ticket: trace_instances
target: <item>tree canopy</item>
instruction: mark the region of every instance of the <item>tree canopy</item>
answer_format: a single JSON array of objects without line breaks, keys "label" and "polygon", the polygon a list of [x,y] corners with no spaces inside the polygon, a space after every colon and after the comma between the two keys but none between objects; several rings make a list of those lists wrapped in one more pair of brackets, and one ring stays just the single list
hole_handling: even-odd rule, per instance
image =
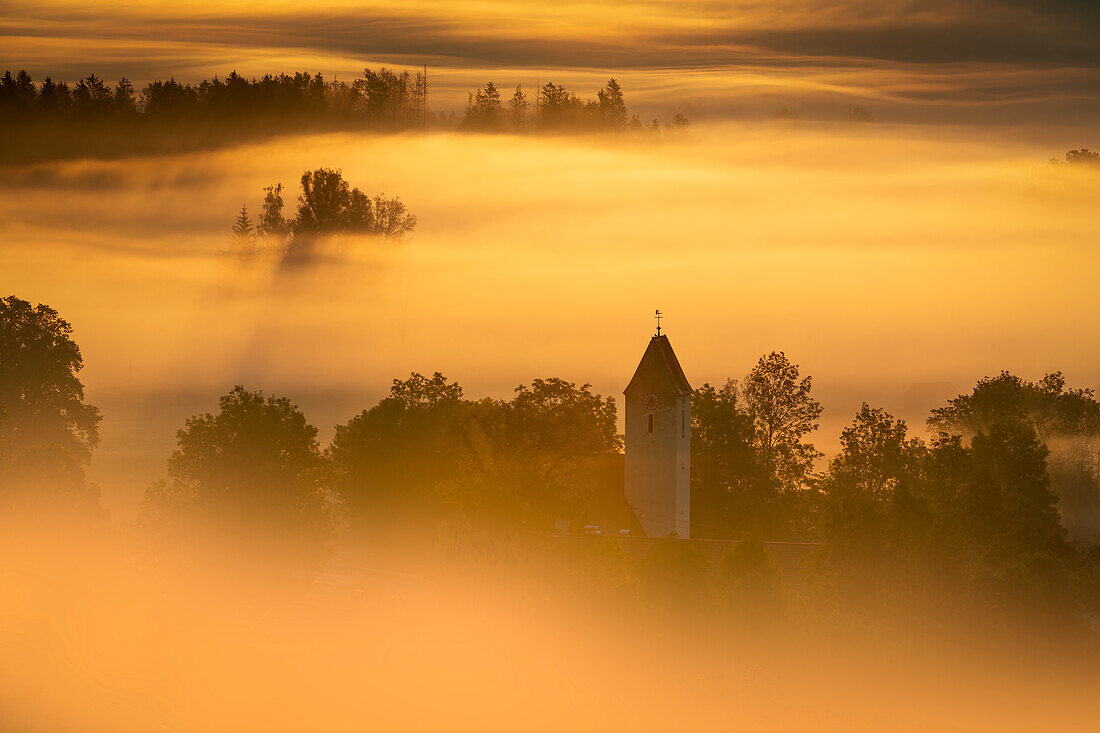
[{"label": "tree canopy", "polygon": [[1062,372],[1049,373],[1036,383],[1006,372],[981,379],[970,393],[956,396],[945,407],[934,410],[928,421],[929,430],[968,437],[981,432],[988,432],[996,425],[1026,425],[1050,451],[1048,462],[1053,489],[1060,499],[1059,510],[1067,527],[1077,539],[1092,540],[1100,523],[1100,405],[1091,389],[1068,389]]},{"label": "tree canopy", "polygon": [[[385,241],[399,241],[415,228],[417,219],[397,197],[389,198],[382,194],[370,197],[348,183],[339,170],[320,168],[301,174],[297,212],[289,221],[284,215],[283,185],[279,183],[265,187],[261,218],[255,234],[276,242],[283,252],[287,262],[301,263],[311,258],[318,237],[346,234],[375,236]],[[232,229],[235,244],[253,242],[246,209],[244,205]],[[248,251],[238,245],[237,251]]]},{"label": "tree canopy", "polygon": [[72,338],[73,327],[51,307],[41,304],[36,306],[13,295],[0,299],[0,477],[10,500],[35,502],[41,499],[67,497],[66,501],[85,506],[95,506],[98,501],[97,493],[84,479],[84,469],[98,443],[100,414],[97,408],[85,402],[84,387],[77,373],[84,367],[80,349]]},{"label": "tree canopy", "polygon": [[840,453],[834,458],[821,482],[824,503],[822,559],[838,586],[847,593],[880,594],[906,604],[924,592],[948,590],[964,598],[1026,602],[1036,607],[1066,608],[1078,560],[1059,521],[1047,471],[1047,452],[1032,426],[1022,422],[996,422],[973,435],[968,445],[958,436],[941,434],[929,444],[908,435],[906,425],[883,411],[864,405],[842,436]]},{"label": "tree canopy", "polygon": [[778,351],[762,357],[741,383],[731,379],[718,390],[706,383],[694,392],[692,406],[692,524],[699,536],[727,538],[738,537],[758,526],[772,536],[786,536],[806,533],[804,506],[800,507],[819,453],[805,438],[816,429],[823,408],[812,396],[812,377],[800,377],[799,367]]},{"label": "tree canopy", "polygon": [[167,463],[168,482],[155,484],[146,495],[145,516],[152,524],[199,527],[250,527],[259,531],[279,533],[285,540],[309,538],[325,533],[327,469],[316,438],[318,429],[308,423],[302,412],[285,397],[273,397],[238,386],[219,399],[219,412],[192,416],[177,433],[178,446]]},{"label": "tree canopy", "polygon": [[363,522],[374,525],[401,520],[411,512],[437,516],[443,513],[468,520],[505,519],[516,524],[549,527],[559,520],[582,521],[586,491],[591,489],[590,461],[595,457],[620,448],[614,400],[593,393],[589,385],[579,386],[561,379],[539,379],[517,388],[512,400],[463,400],[461,388],[438,373],[429,378],[413,373],[408,380],[394,380],[389,396],[337,429],[329,453],[333,461],[338,491]]}]

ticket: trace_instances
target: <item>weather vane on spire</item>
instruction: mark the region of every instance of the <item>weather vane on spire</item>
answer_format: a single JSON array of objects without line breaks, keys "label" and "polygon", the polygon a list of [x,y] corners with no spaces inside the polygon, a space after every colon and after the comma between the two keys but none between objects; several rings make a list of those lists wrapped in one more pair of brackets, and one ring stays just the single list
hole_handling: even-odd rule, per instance
[{"label": "weather vane on spire", "polygon": [[659,337],[661,333],[661,328],[660,323],[662,315],[661,311],[658,308],[655,312],[655,318],[657,323],[657,327],[656,334]]}]

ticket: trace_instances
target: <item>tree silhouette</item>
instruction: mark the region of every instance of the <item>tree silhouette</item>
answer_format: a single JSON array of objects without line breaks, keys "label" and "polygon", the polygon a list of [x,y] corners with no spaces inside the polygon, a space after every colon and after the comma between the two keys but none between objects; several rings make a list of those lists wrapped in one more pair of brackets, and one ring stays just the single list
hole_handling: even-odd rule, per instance
[{"label": "tree silhouette", "polygon": [[1065,162],[1073,164],[1083,164],[1100,165],[1100,152],[1095,151],[1085,148],[1067,151],[1065,155]]},{"label": "tree silhouette", "polygon": [[752,447],[753,433],[752,420],[741,404],[737,382],[730,379],[718,389],[706,383],[695,390],[692,396],[691,485],[691,534],[695,537],[731,539],[739,536],[757,522],[772,525],[766,517],[770,512],[766,497],[754,490],[757,471]]},{"label": "tree silhouette", "polygon": [[773,537],[807,533],[809,518],[804,496],[819,452],[804,438],[817,428],[822,407],[812,396],[812,378],[800,378],[798,365],[792,364],[783,353],[775,352],[761,358],[741,383],[729,379],[719,390],[705,384],[692,394],[692,471],[693,526],[701,537],[736,538],[758,526]]},{"label": "tree silhouette", "polygon": [[290,227],[297,233],[334,233],[369,229],[373,219],[369,199],[357,189],[351,189],[339,171],[321,168],[303,173],[300,180],[301,189],[297,214]]},{"label": "tree silhouette", "polygon": [[759,360],[742,385],[742,395],[754,429],[753,445],[769,482],[777,493],[795,491],[804,485],[819,454],[813,445],[802,440],[817,427],[823,407],[812,396],[812,377],[800,378],[798,365],[791,363],[782,352],[773,352]]},{"label": "tree silhouette", "polygon": [[390,395],[337,430],[330,451],[339,492],[356,515],[377,532],[395,524],[407,526],[411,517],[432,518],[448,513],[474,523],[504,521],[507,526],[549,528],[557,521],[584,523],[586,499],[593,483],[592,459],[620,448],[614,401],[593,393],[589,385],[579,386],[561,379],[539,379],[517,388],[513,400],[463,400],[461,388],[438,373],[429,378],[413,373],[407,381],[394,380]]},{"label": "tree silhouette", "polygon": [[247,205],[242,205],[241,210],[235,223],[232,229],[233,239],[233,246],[235,251],[246,254],[254,252],[256,243],[256,233],[251,219],[247,211]]},{"label": "tree silhouette", "polygon": [[462,126],[469,129],[492,131],[500,130],[503,120],[503,110],[500,92],[491,80],[484,87],[469,95],[467,105],[464,115]]},{"label": "tree silhouette", "polygon": [[[321,168],[301,174],[297,213],[288,222],[283,215],[282,183],[266,187],[261,219],[257,230],[260,235],[282,239],[286,264],[301,264],[309,261],[319,237],[342,234],[362,234],[376,236],[388,241],[400,240],[415,227],[417,220],[397,197],[388,198],[380,194],[371,199],[359,189],[351,187],[338,170]],[[235,235],[244,222],[239,215],[233,230]]]},{"label": "tree silhouette", "polygon": [[599,110],[604,127],[615,130],[622,130],[626,128],[628,123],[628,116],[622,89],[615,79],[611,78],[604,87],[598,93]]},{"label": "tree silhouette", "polygon": [[967,447],[959,437],[941,434],[930,446],[908,435],[905,423],[865,404],[841,437],[841,448],[821,483],[825,503],[823,559],[833,578],[848,593],[863,593],[865,600],[892,598],[908,603],[934,586],[947,586],[984,604],[999,599],[1009,605],[1025,601],[1054,610],[1072,607],[1071,587],[1077,559],[1058,520],[1046,466],[1047,453],[1031,425],[1018,421],[998,421],[975,434]]},{"label": "tree silhouette", "polygon": [[516,130],[523,130],[526,126],[527,122],[528,110],[530,105],[520,85],[517,85],[513,94],[509,102],[509,111],[512,127]]},{"label": "tree silhouette", "polygon": [[255,549],[278,545],[302,549],[311,563],[330,526],[327,510],[327,468],[316,439],[317,429],[308,423],[302,412],[285,397],[272,397],[238,386],[219,399],[219,412],[192,416],[177,434],[178,446],[167,462],[168,481],[155,483],[146,493],[143,515],[147,521],[160,528],[182,524],[189,529],[202,529],[233,541],[238,539]]},{"label": "tree silhouette", "polygon": [[286,235],[290,228],[283,214],[284,202],[282,196],[283,185],[280,183],[264,188],[265,195],[263,203],[263,210],[257,230],[261,236],[276,237],[282,237]]},{"label": "tree silhouette", "polygon": [[83,506],[94,506],[98,500],[95,490],[86,484],[83,470],[99,440],[98,424],[101,418],[98,409],[84,401],[84,387],[77,373],[84,367],[80,349],[71,337],[73,327],[53,309],[43,304],[35,306],[14,296],[0,298],[0,485],[4,485],[9,499],[33,503],[50,494],[63,494],[63,500]]},{"label": "tree silhouette", "polygon": [[35,445],[56,444],[86,461],[99,440],[98,425],[101,418],[98,409],[84,402],[84,387],[77,374],[84,367],[80,349],[71,337],[73,327],[53,309],[43,303],[35,306],[14,296],[0,299],[0,393],[5,415],[0,435],[8,453],[15,452]]},{"label": "tree silhouette", "polygon": [[353,521],[361,526],[369,525],[376,532],[387,527],[407,529],[407,523],[415,519],[428,519],[436,515],[438,484],[454,472],[457,458],[447,439],[468,403],[462,400],[462,388],[437,372],[430,379],[414,372],[407,380],[394,380],[388,397],[336,429],[328,454],[333,464],[336,488],[351,511]]},{"label": "tree silhouette", "polygon": [[614,400],[592,393],[590,384],[579,385],[557,378],[548,378],[517,387],[512,401],[483,400],[475,405],[465,417],[453,439],[461,454],[458,474],[442,485],[441,492],[451,504],[482,519],[496,518],[506,523],[546,529],[561,521],[576,527],[585,521],[585,504],[593,488],[592,462],[597,456],[620,449],[622,440],[616,433],[616,409]]},{"label": "tree silhouette", "polygon": [[1051,450],[1048,461],[1053,489],[1060,498],[1059,509],[1065,523],[1075,537],[1090,540],[1100,535],[1100,405],[1091,389],[1067,389],[1063,373],[1054,372],[1035,383],[1003,371],[999,376],[982,378],[970,393],[956,396],[945,407],[933,410],[927,424],[930,430],[969,438],[979,432],[987,432],[997,424],[1025,424],[1034,430],[1039,440]]}]

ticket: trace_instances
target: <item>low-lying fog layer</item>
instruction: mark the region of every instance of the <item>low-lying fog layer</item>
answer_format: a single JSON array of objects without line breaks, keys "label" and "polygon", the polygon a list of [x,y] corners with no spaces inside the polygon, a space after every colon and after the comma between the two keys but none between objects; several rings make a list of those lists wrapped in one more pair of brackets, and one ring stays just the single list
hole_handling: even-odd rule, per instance
[{"label": "low-lying fog layer", "polygon": [[135,561],[116,541],[74,532],[28,531],[25,525],[0,535],[0,712],[7,730],[152,731],[452,730],[507,731],[725,729],[764,731],[1095,731],[1096,649],[1060,642],[1058,626],[1038,624],[1011,636],[954,629],[949,609],[909,609],[909,624],[852,616],[839,625],[728,613],[720,618],[699,614],[672,593],[644,608],[617,602],[597,578],[608,553],[572,553],[567,567],[540,567],[537,563],[419,568],[416,575],[375,566],[350,585],[329,581],[304,594],[282,592],[259,575],[221,573],[223,562],[175,564]]},{"label": "low-lying fog layer", "polygon": [[[1100,379],[1100,342],[1093,338],[1100,295],[1094,284],[1100,257],[1100,174],[1046,161],[1087,142],[1052,134],[1040,140],[1012,130],[936,129],[868,124],[824,125],[697,125],[678,136],[622,139],[459,135],[332,135],[285,138],[218,152],[106,162],[83,161],[5,170],[0,183],[0,270],[3,292],[56,307],[73,325],[85,358],[89,400],[104,410],[103,442],[91,470],[108,507],[127,517],[144,486],[158,475],[184,417],[210,408],[235,382],[291,396],[323,431],[373,403],[396,376],[440,370],[463,385],[469,396],[506,395],[514,385],[538,376],[561,376],[618,396],[652,332],[654,307],[666,313],[664,325],[694,386],[744,374],[763,352],[782,349],[810,375],[827,410],[818,445],[828,450],[861,401],[871,401],[921,425],[928,409],[1003,368],[1033,378],[1061,368],[1072,386],[1095,386]],[[230,227],[242,203],[258,215],[265,185],[282,181],[292,209],[301,172],[321,166],[339,168],[352,186],[401,198],[420,221],[407,243],[384,245],[372,240],[335,242],[316,265],[288,272],[271,257],[245,262],[228,255]]]}]

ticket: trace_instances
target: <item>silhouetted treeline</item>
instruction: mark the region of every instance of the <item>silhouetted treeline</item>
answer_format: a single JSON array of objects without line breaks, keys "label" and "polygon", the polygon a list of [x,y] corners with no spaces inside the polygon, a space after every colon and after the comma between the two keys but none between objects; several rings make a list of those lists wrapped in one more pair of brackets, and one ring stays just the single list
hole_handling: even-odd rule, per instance
[{"label": "silhouetted treeline", "polygon": [[[468,101],[461,127],[472,130],[521,132],[534,130],[551,131],[577,130],[608,131],[640,130],[645,127],[651,130],[663,129],[657,119],[645,126],[639,117],[628,112],[622,87],[612,78],[590,99],[582,99],[561,85],[548,82],[537,89],[533,99],[529,99],[521,84],[517,86],[506,102],[502,99],[501,92],[492,81],[468,95]],[[678,112],[664,127],[668,129],[683,129],[691,123]]]},{"label": "silhouetted treeline", "polygon": [[[0,131],[11,144],[0,147],[0,162],[14,163],[79,156],[111,157],[204,149],[281,133],[332,130],[404,130],[436,127],[484,130],[538,131],[621,130],[644,127],[637,116],[628,116],[621,86],[613,78],[591,100],[582,100],[560,85],[546,83],[530,101],[518,85],[506,107],[492,82],[472,95],[464,116],[430,110],[428,68],[414,73],[383,68],[364,70],[360,77],[350,81],[326,80],[321,73],[300,72],[248,78],[235,72],[192,84],[171,79],[151,81],[139,90],[125,76],[112,84],[91,73],[73,84],[48,77],[37,83],[26,71],[6,72],[0,80]],[[688,126],[687,118],[678,113],[664,128],[677,129]],[[645,127],[658,131],[663,126],[655,119]]]},{"label": "silhouetted treeline", "polygon": [[1095,166],[1100,167],[1100,152],[1095,151],[1088,148],[1080,148],[1066,151],[1063,161],[1056,158],[1050,158],[1050,164],[1055,165],[1090,166]]},{"label": "silhouetted treeline", "polygon": [[434,119],[428,109],[428,73],[383,69],[365,69],[361,77],[349,82],[325,79],[321,73],[270,74],[250,79],[233,72],[224,78],[215,77],[192,85],[172,79],[152,81],[138,91],[125,77],[110,85],[93,73],[72,84],[47,78],[37,84],[26,71],[6,72],[0,81],[0,130],[8,140],[18,140],[20,145],[3,145],[0,162],[19,162],[77,156],[119,157],[132,154],[174,152],[210,148],[285,132],[361,129],[396,130],[424,127]]},{"label": "silhouetted treeline", "polygon": [[234,71],[223,79],[216,77],[192,85],[171,79],[152,81],[138,91],[124,76],[112,86],[92,73],[72,85],[47,77],[38,85],[26,71],[6,72],[0,82],[0,116],[6,123],[29,119],[52,121],[65,118],[86,122],[97,119],[126,120],[140,117],[150,121],[214,119],[225,121],[262,118],[277,120],[335,118],[401,129],[423,125],[426,121],[428,85],[427,72],[397,72],[383,67],[378,70],[365,69],[362,76],[350,83],[334,80],[326,81],[321,73],[270,74],[250,80]]},{"label": "silhouetted treeline", "polygon": [[[748,587],[775,601],[775,568],[760,540],[799,539],[820,543],[810,562],[813,581],[848,604],[880,609],[932,596],[973,608],[1073,609],[1100,602],[1097,571],[1068,539],[1064,524],[1073,527],[1082,547],[1095,546],[1100,515],[1100,405],[1090,389],[1068,389],[1059,372],[1034,383],[1006,373],[985,380],[930,414],[928,440],[910,434],[905,422],[865,404],[840,436],[841,451],[819,471],[820,454],[808,439],[822,414],[809,379],[783,353],[770,353],[742,380],[696,389],[693,405],[692,536],[740,540],[715,569],[695,545],[667,544],[639,570],[653,589],[675,584],[678,598],[693,597],[717,577],[721,588]],[[238,387],[220,399],[217,412],[192,417],[183,425],[164,480],[147,489],[142,518],[160,542],[205,532],[231,545],[233,558],[289,546],[304,578],[319,569],[335,529],[342,524],[369,541],[374,551],[437,543],[440,530],[494,537],[555,534],[585,537],[601,487],[601,461],[622,451],[614,400],[562,379],[538,379],[517,388],[511,399],[466,399],[460,386],[441,375],[415,375],[393,382],[389,395],[336,429],[328,447],[317,443],[317,430],[290,400]],[[77,373],[83,365],[69,325],[52,309],[10,297],[0,301],[0,507],[5,514],[55,512],[97,518],[98,492],[84,479],[84,468],[98,439],[99,412],[85,403]]]},{"label": "silhouetted treeline", "polygon": [[956,397],[929,417],[930,441],[909,434],[906,423],[865,404],[841,436],[841,451],[820,474],[813,471],[814,448],[802,440],[815,427],[820,408],[810,395],[810,385],[780,353],[763,358],[742,382],[730,381],[719,390],[705,384],[695,392],[693,403],[692,533],[696,537],[739,538],[763,531],[769,539],[794,538],[823,541],[815,556],[816,572],[851,603],[858,596],[872,604],[906,603],[923,594],[952,594],[955,602],[1018,604],[1024,599],[1033,607],[1065,608],[1081,601],[1081,593],[1096,593],[1095,579],[1083,585],[1084,560],[1067,540],[1067,526],[1084,547],[1100,543],[1100,405],[1090,389],[1066,390],[1063,375],[1054,372],[1036,384],[1007,373],[979,381],[973,392]]},{"label": "silhouetted treeline", "polygon": [[263,555],[275,544],[304,544],[300,558],[323,557],[321,549],[339,521],[347,522],[355,532],[371,538],[376,552],[434,535],[442,522],[454,528],[531,530],[578,529],[586,522],[585,507],[594,487],[591,460],[620,447],[614,402],[561,379],[536,380],[518,388],[512,400],[464,400],[460,388],[438,373],[429,379],[415,373],[407,380],[394,382],[389,396],[337,429],[331,445],[323,451],[315,441],[317,430],[291,402],[238,387],[220,400],[218,413],[192,417],[178,433],[178,447],[168,462],[168,480],[156,483],[147,490],[142,517],[162,541],[178,532],[188,543],[200,532],[237,544],[245,531],[253,546],[236,548],[239,553]]}]

